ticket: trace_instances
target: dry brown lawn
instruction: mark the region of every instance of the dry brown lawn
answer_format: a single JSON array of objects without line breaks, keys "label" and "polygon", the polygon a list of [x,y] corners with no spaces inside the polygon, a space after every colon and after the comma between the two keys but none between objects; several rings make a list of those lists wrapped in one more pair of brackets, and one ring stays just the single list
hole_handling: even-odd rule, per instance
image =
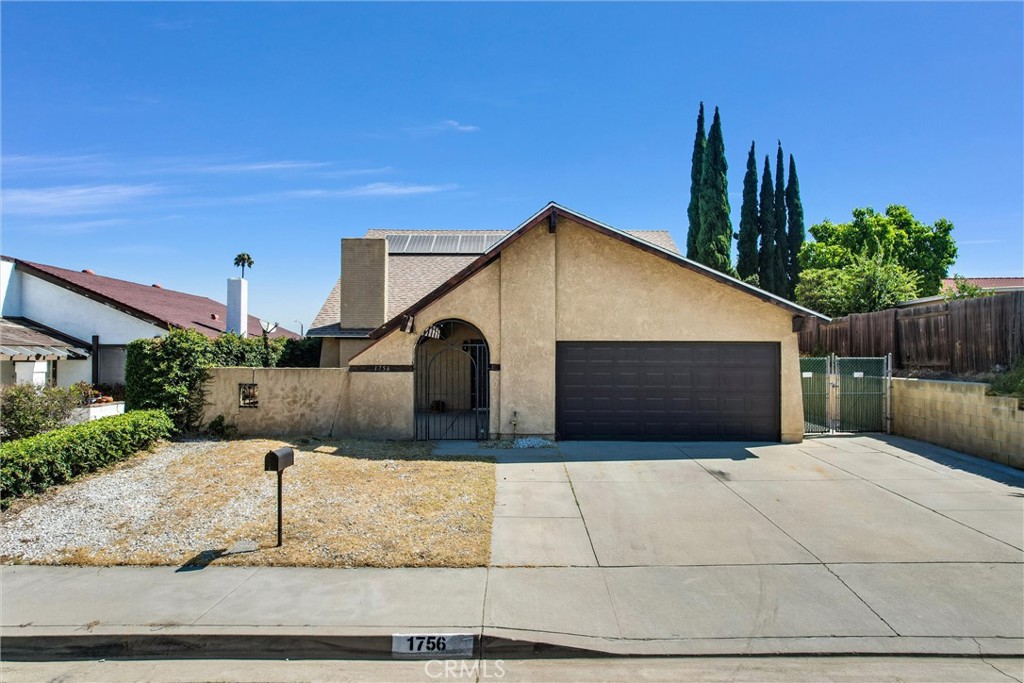
[{"label": "dry brown lawn", "polygon": [[[16,507],[3,516],[0,533],[19,533],[22,553],[0,552],[5,561],[93,565],[190,564],[283,566],[452,567],[486,566],[489,560],[495,484],[493,461],[464,458],[450,459],[431,457],[429,442],[393,442],[242,439],[187,448],[169,443],[164,462],[145,462],[161,456],[161,450],[142,455],[111,472],[102,473]],[[276,545],[276,474],[262,471],[265,453],[284,445],[296,447],[295,464],[284,472],[284,545]],[[44,522],[57,517],[80,528],[56,546],[30,553],[32,541],[53,544]],[[237,542],[254,541],[258,548],[249,552],[226,553]],[[103,490],[105,476],[109,481],[113,494]]]}]

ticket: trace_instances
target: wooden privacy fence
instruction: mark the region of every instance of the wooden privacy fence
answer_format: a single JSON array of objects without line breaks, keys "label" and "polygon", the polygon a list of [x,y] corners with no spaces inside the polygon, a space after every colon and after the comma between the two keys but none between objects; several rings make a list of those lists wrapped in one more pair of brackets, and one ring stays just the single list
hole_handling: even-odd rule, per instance
[{"label": "wooden privacy fence", "polygon": [[903,369],[928,369],[958,373],[991,371],[996,365],[1010,366],[1024,356],[1024,292],[1011,292],[982,298],[937,302],[837,318],[828,323],[808,318],[799,336],[800,353],[819,355],[832,352],[841,357],[878,357],[892,352],[895,367]]}]

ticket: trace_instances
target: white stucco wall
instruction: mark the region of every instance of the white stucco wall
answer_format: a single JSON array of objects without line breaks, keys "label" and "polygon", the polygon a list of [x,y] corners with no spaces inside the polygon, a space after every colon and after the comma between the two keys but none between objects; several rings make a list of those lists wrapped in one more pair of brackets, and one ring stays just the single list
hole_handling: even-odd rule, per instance
[{"label": "white stucco wall", "polygon": [[[87,298],[71,291],[25,273],[18,272],[17,277],[20,281],[20,315],[89,343],[93,335],[99,335],[102,344],[125,344],[135,339],[166,335],[167,331],[155,325],[145,322],[114,308]],[[4,315],[9,315],[5,308]]]},{"label": "white stucco wall", "polygon": [[47,384],[49,367],[48,361],[21,361],[14,364],[16,379],[16,384],[33,384],[37,386],[43,386]]},{"label": "white stucco wall", "polygon": [[21,274],[17,272],[12,262],[0,260],[0,310],[3,316],[21,316]]},{"label": "white stucco wall", "polygon": [[58,360],[56,364],[56,369],[57,385],[63,387],[67,387],[79,382],[83,382],[92,383],[92,366],[91,359],[84,360]]}]

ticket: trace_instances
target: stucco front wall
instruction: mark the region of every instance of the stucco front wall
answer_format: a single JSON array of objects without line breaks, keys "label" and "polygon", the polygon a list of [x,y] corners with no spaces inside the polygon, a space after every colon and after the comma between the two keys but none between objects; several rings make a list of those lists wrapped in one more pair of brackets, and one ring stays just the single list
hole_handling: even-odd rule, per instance
[{"label": "stucco front wall", "polygon": [[[803,439],[803,416],[797,340],[790,312],[563,218],[553,235],[544,224],[526,232],[504,250],[498,260],[415,315],[417,334],[436,321],[461,319],[479,328],[489,343],[491,362],[501,367],[491,373],[491,433],[496,434],[555,434],[555,358],[557,341],[738,341],[779,343],[781,358],[781,439],[789,443]],[[346,431],[358,435],[394,438],[413,437],[414,372],[351,372],[348,387]],[[351,365],[413,365],[418,335],[395,330],[352,357]]]},{"label": "stucco front wall", "polygon": [[[323,436],[337,435],[352,424],[347,414],[348,372],[343,369],[301,368],[246,368],[215,368],[211,371],[204,420],[205,424],[222,414],[227,423],[236,426],[240,435],[304,434]],[[258,408],[239,408],[239,384],[256,384],[258,388]]]},{"label": "stucco front wall", "polygon": [[802,391],[799,370],[798,335],[792,332],[792,314],[783,309],[568,220],[560,220],[556,235],[557,289],[557,341],[705,341],[780,342],[782,383],[781,390],[781,437],[784,442],[799,442],[803,435]]},{"label": "stucco front wall", "polygon": [[499,326],[502,314],[499,288],[502,280],[502,264],[500,259],[489,265],[453,291],[427,307],[415,316],[416,335],[395,330],[353,357],[350,365],[413,365],[418,334],[434,323],[451,319],[463,320],[473,325],[483,333],[489,346],[491,363],[501,363],[501,338]]}]

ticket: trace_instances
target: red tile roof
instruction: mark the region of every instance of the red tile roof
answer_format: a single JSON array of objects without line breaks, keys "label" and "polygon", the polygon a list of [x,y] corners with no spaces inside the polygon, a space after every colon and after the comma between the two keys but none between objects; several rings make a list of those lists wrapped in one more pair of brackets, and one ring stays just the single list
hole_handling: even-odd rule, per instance
[{"label": "red tile roof", "polygon": [[[210,337],[217,337],[225,331],[227,311],[225,305],[208,298],[162,288],[154,285],[145,285],[86,272],[77,271],[16,259],[11,259],[25,272],[48,280],[82,295],[112,306],[128,314],[165,328],[194,328]],[[259,319],[251,314],[248,318],[248,334],[258,336],[262,334]],[[297,334],[280,326],[271,336],[280,337],[299,338]]]},{"label": "red tile roof", "polygon": [[[970,284],[987,289],[1006,287],[1024,287],[1024,277],[984,277],[972,278],[965,278]],[[942,289],[955,288],[955,282],[953,278],[946,278],[942,280]]]}]

